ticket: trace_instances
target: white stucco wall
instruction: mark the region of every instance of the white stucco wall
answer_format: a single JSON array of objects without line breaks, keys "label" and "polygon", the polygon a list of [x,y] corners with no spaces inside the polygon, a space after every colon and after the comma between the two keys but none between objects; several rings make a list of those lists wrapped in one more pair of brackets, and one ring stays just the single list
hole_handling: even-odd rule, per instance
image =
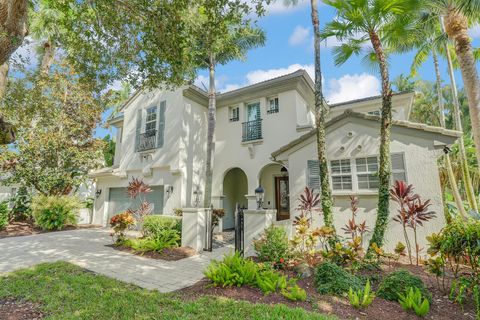
[{"label": "white stucco wall", "polygon": [[[431,209],[437,213],[436,218],[430,222],[426,223],[424,227],[420,227],[419,238],[419,243],[422,248],[426,246],[425,236],[438,231],[445,225],[438,169],[436,159],[443,151],[434,149],[434,141],[438,135],[393,126],[392,132],[391,153],[404,153],[406,167],[407,183],[415,185],[415,192],[421,195],[422,199],[431,199],[432,204]],[[348,118],[327,129],[327,156],[329,160],[362,157],[377,155],[379,150],[379,130],[377,122]],[[276,158],[288,161],[291,207],[291,217],[295,216],[295,208],[298,204],[297,199],[307,184],[307,160],[315,160],[317,156],[315,137],[312,137],[301,144],[289,150]],[[359,220],[366,220],[368,225],[372,230],[375,224],[378,196],[376,191],[356,193],[359,198]],[[334,213],[335,227],[340,234],[344,232],[340,230],[351,216],[349,195],[353,192],[342,193],[334,192]],[[386,248],[392,251],[398,241],[405,242],[401,225],[391,220],[398,207],[392,202],[390,206],[391,216],[388,231],[386,235]],[[317,224],[322,224],[323,218],[318,214],[315,219]],[[453,138],[445,138],[445,142],[453,143]],[[347,137],[347,132],[352,132],[354,137]],[[344,152],[339,151],[342,146],[346,148]],[[356,149],[358,145],[362,146],[361,150]]]}]

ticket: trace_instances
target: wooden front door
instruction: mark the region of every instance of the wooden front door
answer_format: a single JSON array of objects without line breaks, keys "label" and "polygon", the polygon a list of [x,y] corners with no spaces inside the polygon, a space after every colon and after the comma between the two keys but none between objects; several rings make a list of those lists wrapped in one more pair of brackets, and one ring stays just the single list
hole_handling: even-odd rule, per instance
[{"label": "wooden front door", "polygon": [[277,215],[277,221],[281,220],[290,219],[289,188],[289,177],[275,177],[275,196]]}]

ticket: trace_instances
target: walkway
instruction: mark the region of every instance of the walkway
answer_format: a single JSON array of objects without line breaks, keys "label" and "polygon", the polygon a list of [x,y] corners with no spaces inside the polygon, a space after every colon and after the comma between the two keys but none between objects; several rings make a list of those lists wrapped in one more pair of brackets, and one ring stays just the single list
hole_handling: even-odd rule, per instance
[{"label": "walkway", "polygon": [[55,232],[36,235],[0,239],[0,273],[8,272],[46,262],[52,262],[62,260],[72,263],[97,273],[149,289],[156,289],[162,292],[169,292],[190,286],[203,278],[203,271],[212,259],[220,259],[224,254],[233,250],[233,246],[229,244],[216,249],[211,252],[203,252],[196,256],[187,258],[177,261],[156,260],[134,255],[126,252],[122,252],[106,246],[112,243],[107,229],[86,229],[81,230]]}]

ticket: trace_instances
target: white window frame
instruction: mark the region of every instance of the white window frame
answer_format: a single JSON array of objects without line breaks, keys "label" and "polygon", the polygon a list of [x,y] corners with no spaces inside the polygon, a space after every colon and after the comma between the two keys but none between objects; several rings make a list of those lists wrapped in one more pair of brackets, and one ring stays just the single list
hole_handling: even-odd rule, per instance
[{"label": "white window frame", "polygon": [[[352,159],[346,158],[342,159],[334,159],[329,161],[329,165],[330,179],[331,187],[333,192],[353,192],[354,190],[354,179],[352,173]],[[340,183],[342,188],[340,189],[335,189],[334,186],[333,178],[338,177],[345,177],[349,176],[350,178],[351,189],[344,189],[343,186],[344,184],[343,179]],[[336,173],[333,172],[332,167],[332,163],[337,161],[341,162],[340,163],[340,172]],[[343,162],[348,160],[350,169],[349,172],[342,172],[342,168],[343,166],[342,162]]]},{"label": "white window frame", "polygon": [[[267,100],[267,114],[272,114],[279,113],[279,100],[278,96],[274,96],[272,97],[268,97]],[[277,101],[275,106],[275,102],[274,102],[274,106],[272,109],[271,102],[272,101]]]},{"label": "white window frame", "polygon": [[[368,175],[366,176],[376,175],[378,181],[378,179],[379,157],[377,155],[374,155],[370,156],[360,157],[353,159],[355,160],[356,182],[356,187],[358,191],[378,191],[378,187],[376,188],[371,188],[370,186],[370,182],[368,179],[368,188],[360,188],[358,176],[359,178],[359,175]],[[375,158],[376,160],[377,171],[373,171],[368,168],[368,159],[371,158]],[[363,159],[367,162],[365,163],[366,167],[366,171],[358,171],[357,165],[356,161],[361,159]]]},{"label": "white window frame", "polygon": [[[158,106],[154,105],[155,106],[151,106],[145,109],[144,113],[145,115],[145,119],[143,127],[143,133],[147,133],[147,125],[151,123],[154,123],[153,131],[156,132],[158,128],[157,129],[158,125]],[[153,114],[155,114],[155,118],[152,120],[148,120],[149,110],[153,110]]]}]

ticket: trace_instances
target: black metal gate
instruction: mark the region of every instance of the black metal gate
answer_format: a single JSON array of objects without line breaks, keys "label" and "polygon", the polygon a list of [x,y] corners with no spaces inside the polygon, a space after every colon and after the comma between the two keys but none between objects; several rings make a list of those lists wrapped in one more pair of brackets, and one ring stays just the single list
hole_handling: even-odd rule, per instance
[{"label": "black metal gate", "polygon": [[244,251],[244,210],[247,208],[242,208],[237,202],[234,219],[235,217],[235,251],[240,253],[243,257]]}]

